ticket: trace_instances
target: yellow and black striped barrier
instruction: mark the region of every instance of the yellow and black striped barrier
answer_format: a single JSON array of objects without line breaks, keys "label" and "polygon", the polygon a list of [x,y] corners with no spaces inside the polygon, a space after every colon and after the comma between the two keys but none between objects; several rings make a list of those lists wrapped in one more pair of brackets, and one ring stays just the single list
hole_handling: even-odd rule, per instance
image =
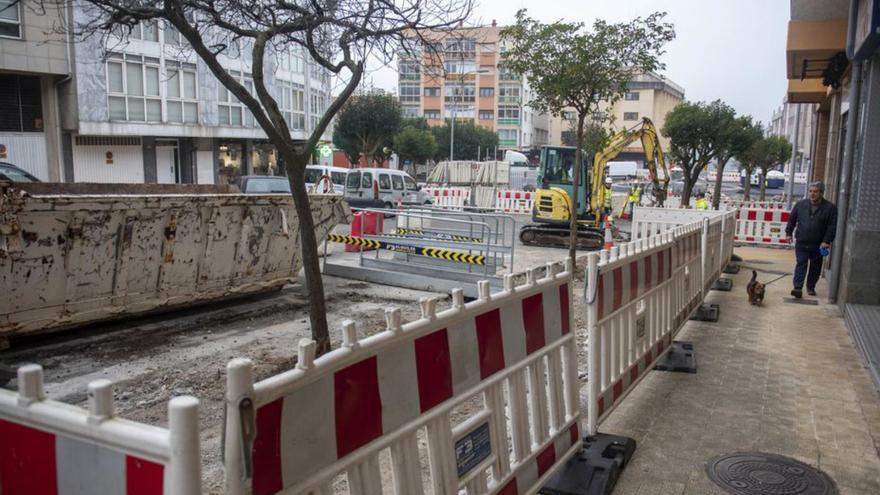
[{"label": "yellow and black striped barrier", "polygon": [[467,242],[484,242],[480,238],[455,235],[440,232],[426,231],[419,229],[406,229],[398,228],[393,230],[392,234],[407,235],[427,235],[438,239],[447,240]]},{"label": "yellow and black striped barrier", "polygon": [[485,256],[481,255],[475,255],[449,250],[433,248],[410,246],[347,235],[329,234],[327,240],[333,242],[348,244],[360,247],[375,249],[384,249],[392,251],[424,256],[456,262],[478,265],[485,265]]}]

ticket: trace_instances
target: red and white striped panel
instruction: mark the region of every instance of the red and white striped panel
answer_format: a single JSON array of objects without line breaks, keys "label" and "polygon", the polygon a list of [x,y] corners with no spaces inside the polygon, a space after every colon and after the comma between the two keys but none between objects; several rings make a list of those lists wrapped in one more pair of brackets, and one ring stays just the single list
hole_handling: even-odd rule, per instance
[{"label": "red and white striped panel", "polygon": [[510,190],[497,190],[496,195],[495,210],[500,212],[513,213],[530,214],[534,208],[535,195],[532,191]]},{"label": "red and white striped panel", "polygon": [[253,494],[258,495],[269,494],[298,485],[317,472],[374,441],[403,427],[438,405],[463,394],[493,375],[522,361],[571,333],[571,316],[569,283],[553,284],[537,292],[439,328],[397,340],[353,363],[325,368],[313,379],[299,386],[280,398],[258,407],[256,419],[257,433],[253,448]]},{"label": "red and white striped panel", "polygon": [[507,480],[503,480],[503,485],[495,493],[499,495],[516,495],[534,493],[534,488],[538,486],[542,477],[549,476],[551,469],[557,461],[564,458],[574,449],[579,449],[581,445],[581,438],[578,424],[575,420],[557,436],[546,443],[535,456],[523,463]]},{"label": "red and white striped panel", "polygon": [[84,495],[88,494],[127,495],[155,495],[163,493],[165,467],[161,464],[142,459],[101,446],[5,420],[0,421],[0,494]]},{"label": "red and white striped panel", "polygon": [[790,216],[790,211],[779,209],[741,209],[737,211],[737,227],[735,241],[753,244],[768,245],[789,245],[785,236],[785,228]]},{"label": "red and white striped panel", "polygon": [[[637,300],[649,291],[670,277],[673,266],[673,251],[672,247],[660,250],[618,266],[609,270],[601,270],[598,279],[596,302],[599,322],[611,315],[621,308]],[[689,244],[686,249],[693,249]]]}]

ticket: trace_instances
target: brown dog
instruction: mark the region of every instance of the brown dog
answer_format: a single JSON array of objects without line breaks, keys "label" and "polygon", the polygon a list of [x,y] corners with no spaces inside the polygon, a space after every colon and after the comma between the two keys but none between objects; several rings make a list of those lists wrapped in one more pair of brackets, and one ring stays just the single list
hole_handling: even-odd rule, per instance
[{"label": "brown dog", "polygon": [[757,272],[753,269],[753,275],[746,288],[748,295],[750,305],[762,305],[765,293],[765,285],[757,281]]}]

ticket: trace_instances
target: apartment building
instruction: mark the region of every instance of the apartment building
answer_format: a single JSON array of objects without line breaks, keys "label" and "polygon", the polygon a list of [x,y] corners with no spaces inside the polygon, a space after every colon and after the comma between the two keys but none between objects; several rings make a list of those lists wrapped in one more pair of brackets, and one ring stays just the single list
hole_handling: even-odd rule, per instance
[{"label": "apartment building", "polygon": [[523,77],[506,69],[501,61],[501,53],[504,48],[500,38],[500,28],[493,22],[491,26],[457,29],[438,34],[433,48],[398,54],[398,95],[405,116],[423,116],[431,126],[441,125],[449,119],[468,120],[497,133],[499,138],[499,149],[521,149],[547,143],[549,136],[549,120],[526,106],[531,93]]},{"label": "apartment building", "polygon": [[53,33],[53,27],[63,25],[66,12],[47,7],[44,15],[37,15],[26,3],[13,0],[0,0],[0,162],[14,163],[43,181],[57,181],[61,179],[59,168],[46,165],[60,162],[61,149],[57,86],[64,83],[71,71],[68,46],[63,35]]},{"label": "apartment building", "polygon": [[[124,38],[95,36],[48,51],[48,74],[39,75],[45,83],[43,120],[47,143],[56,142],[57,151],[47,144],[46,159],[35,153],[39,146],[31,144],[29,150],[3,133],[9,161],[26,169],[48,168],[38,178],[71,182],[233,183],[243,174],[283,174],[283,168],[274,149],[248,109],[223,87],[175,29],[161,21],[143,22]],[[300,48],[291,46],[288,50],[267,55],[264,78],[271,93],[276,97],[295,140],[305,141],[330,103],[330,75],[312,62]],[[222,65],[246,87],[253,88],[250,47],[233,41],[219,60]],[[52,25],[53,20],[22,10],[30,18],[25,23],[26,51],[32,42],[42,47],[41,33],[28,31],[33,22]],[[7,54],[8,39],[0,41],[0,70],[5,71],[17,58]],[[73,20],[85,20],[88,14],[79,6],[72,7]],[[30,73],[17,76],[19,88],[33,87],[21,79]],[[20,98],[24,103],[29,94],[22,89]]]},{"label": "apartment building", "polygon": [[[790,103],[784,97],[782,105],[774,110],[767,129],[769,135],[785,136],[791,144],[797,143],[799,155],[795,162],[795,173],[806,172],[810,169],[813,144],[813,138],[815,134],[816,112],[817,104],[798,104]],[[789,172],[790,162],[785,164],[785,173]]]},{"label": "apartment building", "polygon": [[[684,101],[685,94],[684,88],[665,77],[655,73],[636,75],[628,84],[626,94],[609,109],[608,104],[600,105],[600,112],[610,113],[612,118],[611,128],[615,131],[637,125],[646,117],[652,120],[658,130],[662,129],[667,114],[680,103]],[[574,127],[577,117],[572,110],[552,119],[550,137],[550,144],[557,145],[574,143]],[[644,155],[640,141],[635,141],[625,148],[616,160],[644,162]],[[664,150],[669,150],[669,140],[661,135],[660,140]]]}]

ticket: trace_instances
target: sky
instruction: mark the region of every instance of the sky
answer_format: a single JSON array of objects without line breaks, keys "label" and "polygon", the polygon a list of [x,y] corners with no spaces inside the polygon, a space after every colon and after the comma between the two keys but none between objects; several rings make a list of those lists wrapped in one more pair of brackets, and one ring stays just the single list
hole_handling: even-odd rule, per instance
[{"label": "sky", "polygon": [[[657,11],[668,12],[667,20],[675,25],[676,39],[667,45],[667,53],[660,59],[667,65],[661,74],[684,87],[686,99],[693,101],[710,101],[720,99],[732,106],[741,114],[750,115],[756,120],[768,122],[774,109],[780,106],[786,90],[785,55],[787,25],[790,15],[790,2],[785,0],[628,0],[479,0],[470,24],[487,25],[494,19],[501,25],[512,23],[517,9],[526,8],[530,16],[545,22],[560,20],[590,24],[597,18],[612,22],[622,22]],[[396,88],[397,78],[395,69],[373,63],[365,80],[373,85],[390,91]]]}]

